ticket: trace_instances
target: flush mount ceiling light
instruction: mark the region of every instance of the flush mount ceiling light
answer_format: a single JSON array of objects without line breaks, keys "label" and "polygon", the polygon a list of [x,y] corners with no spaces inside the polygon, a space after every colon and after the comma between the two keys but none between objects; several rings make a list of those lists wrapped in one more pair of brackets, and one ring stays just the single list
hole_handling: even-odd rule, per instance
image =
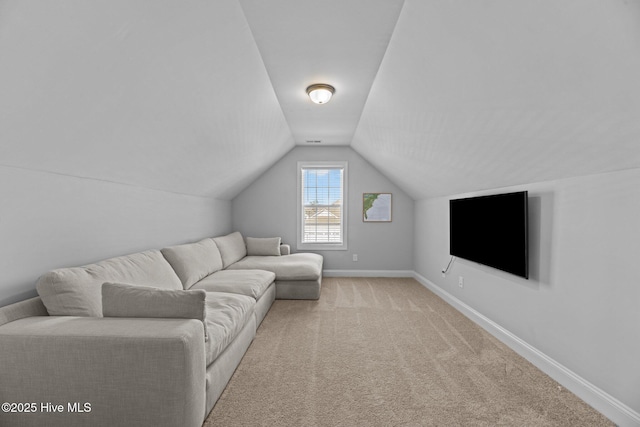
[{"label": "flush mount ceiling light", "polygon": [[323,104],[328,103],[335,91],[335,89],[333,86],[326,84],[314,84],[307,87],[306,91],[311,101],[317,104]]}]

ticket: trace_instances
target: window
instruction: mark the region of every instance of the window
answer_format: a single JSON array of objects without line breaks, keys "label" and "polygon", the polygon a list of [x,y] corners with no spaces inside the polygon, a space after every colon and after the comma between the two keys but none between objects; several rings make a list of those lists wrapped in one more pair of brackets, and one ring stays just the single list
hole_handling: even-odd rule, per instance
[{"label": "window", "polygon": [[297,249],[328,250],[347,250],[346,229],[347,208],[346,203],[347,161],[340,162],[298,162],[298,236]]}]

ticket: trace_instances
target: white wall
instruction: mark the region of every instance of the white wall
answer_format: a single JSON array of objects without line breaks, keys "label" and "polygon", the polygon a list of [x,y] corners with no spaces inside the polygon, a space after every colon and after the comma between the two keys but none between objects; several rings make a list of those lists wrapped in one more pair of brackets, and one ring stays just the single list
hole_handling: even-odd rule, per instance
[{"label": "white wall", "polygon": [[35,282],[42,273],[54,268],[82,265],[110,257],[185,242],[229,232],[231,227],[231,202],[190,196],[95,180],[9,167],[0,166],[0,198],[2,208],[0,218],[0,307],[35,295]]},{"label": "white wall", "polygon": [[[635,411],[640,413],[640,333],[640,169],[532,184],[456,196],[450,198],[523,190],[529,190],[530,281],[464,260],[457,259],[445,279],[440,273],[449,259],[448,225],[448,197],[416,201],[415,228],[415,271],[433,283]],[[458,276],[464,276],[464,289],[457,286]]]},{"label": "white wall", "polygon": [[[348,160],[348,251],[319,251],[325,258],[324,266],[325,270],[413,270],[413,200],[349,147],[323,147],[296,147],[232,201],[233,227],[249,237],[282,236],[284,243],[290,243],[294,252],[296,241],[297,187],[297,161]],[[392,192],[393,221],[389,223],[362,223],[362,194],[366,192]],[[353,253],[358,254],[359,262],[352,262]]]}]

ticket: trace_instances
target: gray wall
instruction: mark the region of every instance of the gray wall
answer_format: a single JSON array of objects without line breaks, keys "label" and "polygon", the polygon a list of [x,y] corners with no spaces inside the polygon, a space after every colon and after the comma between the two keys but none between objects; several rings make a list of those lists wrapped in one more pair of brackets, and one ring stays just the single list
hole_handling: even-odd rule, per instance
[{"label": "gray wall", "polygon": [[0,166],[0,197],[2,201],[0,220],[0,306],[36,295],[35,282],[42,273],[54,268],[82,265],[106,258],[227,233],[231,227],[231,202],[189,196],[94,180],[9,167]]},{"label": "gray wall", "polygon": [[[281,236],[284,242],[291,244],[293,252],[296,245],[297,161],[348,160],[348,251],[317,251],[325,257],[324,268],[330,270],[413,270],[413,200],[349,147],[324,147],[296,147],[232,201],[233,227],[247,236],[258,237]],[[389,223],[363,223],[361,215],[362,207],[362,196],[363,192],[393,192],[393,221]],[[351,258],[354,253],[358,254],[359,262],[353,262]]]},{"label": "gray wall", "polygon": [[[449,259],[448,226],[448,197],[417,201],[415,219],[416,247],[414,264],[416,272],[593,384],[640,413],[640,342],[638,331],[640,320],[640,169],[533,184],[459,196],[468,196],[522,190],[529,190],[530,256],[530,281],[464,260],[456,260],[446,279],[440,273]],[[458,276],[464,276],[464,288],[458,288]]]}]

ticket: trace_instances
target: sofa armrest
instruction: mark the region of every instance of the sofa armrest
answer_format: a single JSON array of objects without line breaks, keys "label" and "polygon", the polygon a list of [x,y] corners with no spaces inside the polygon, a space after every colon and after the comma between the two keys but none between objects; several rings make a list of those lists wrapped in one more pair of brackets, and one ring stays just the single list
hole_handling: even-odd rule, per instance
[{"label": "sofa armrest", "polygon": [[177,426],[201,426],[205,416],[205,354],[202,322],[191,319],[139,319],[42,316],[24,318],[0,326],[0,402],[36,403],[34,413],[0,413],[0,426],[38,425],[57,426]]},{"label": "sofa armrest", "polygon": [[3,307],[0,307],[0,326],[15,320],[27,317],[36,316],[47,316],[48,313],[40,297],[36,297],[25,300]]},{"label": "sofa armrest", "polygon": [[290,250],[290,245],[286,244],[281,244],[280,247],[280,254],[283,255],[288,255],[291,253]]}]

